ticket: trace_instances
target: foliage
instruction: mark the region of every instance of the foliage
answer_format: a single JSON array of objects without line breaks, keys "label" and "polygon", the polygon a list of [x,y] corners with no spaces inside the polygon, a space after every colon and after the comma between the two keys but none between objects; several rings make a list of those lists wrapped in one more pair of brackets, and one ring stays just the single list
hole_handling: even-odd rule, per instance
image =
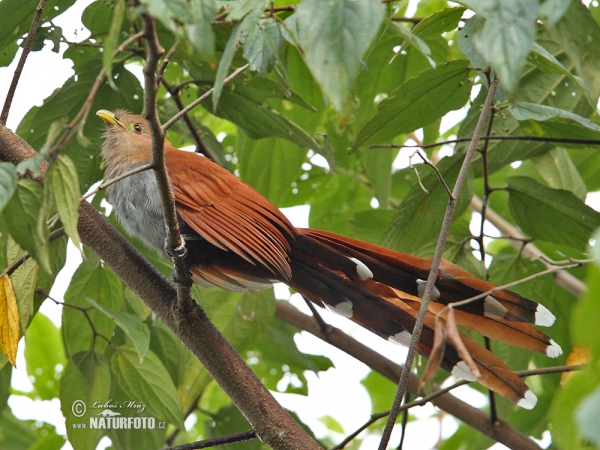
[{"label": "foliage", "polygon": [[[425,257],[432,256],[447,202],[447,193],[430,167],[417,165],[419,176],[402,165],[398,147],[472,136],[492,75],[501,80],[488,135],[539,139],[482,141],[460,197],[444,257],[501,285],[542,270],[539,262],[528,260],[505,239],[486,240],[487,266],[479,260],[478,238],[469,227],[473,195],[489,197],[488,207],[509,223],[517,226],[553,259],[584,257],[593,232],[600,226],[600,214],[585,203],[588,193],[598,190],[600,123],[596,110],[600,87],[600,12],[593,2],[589,9],[577,1],[539,0],[462,1],[462,8],[443,0],[417,2],[411,18],[404,18],[409,1],[379,2],[372,0],[291,1],[142,0],[138,2],[110,1],[91,2],[81,17],[91,36],[79,43],[70,43],[62,56],[73,63],[74,76],[26,115],[15,132],[41,153],[24,164],[0,163],[0,261],[5,268],[26,251],[33,257],[3,281],[0,334],[8,343],[0,354],[0,448],[60,448],[65,441],[51,425],[20,421],[5,402],[10,394],[47,400],[59,398],[67,426],[67,438],[76,450],[94,448],[103,436],[111,438],[114,448],[160,448],[168,441],[177,444],[249,429],[246,421],[187,350],[106,265],[87,250],[65,294],[61,328],[36,311],[65,263],[66,238],[50,239],[60,225],[79,248],[77,204],[79,195],[103,178],[99,149],[102,127],[94,118],[71,123],[83,107],[142,111],[143,90],[136,75],[146,55],[142,39],[131,40],[119,53],[116,48],[140,29],[140,14],[147,11],[156,16],[160,43],[167,51],[179,43],[165,72],[157,103],[163,124],[184,106],[214,87],[213,95],[187,114],[201,140],[180,120],[166,136],[177,147],[193,145],[241,177],[279,207],[310,205],[309,225]],[[550,429],[555,448],[592,448],[600,445],[597,425],[600,385],[597,321],[600,274],[596,266],[571,273],[591,286],[579,304],[548,275],[513,289],[554,310],[558,320],[549,333],[566,352],[559,360],[516,352],[496,343],[493,350],[515,369],[563,364],[573,344],[589,345],[590,364],[561,387],[558,376],[544,376],[529,383],[540,399],[536,409],[528,413],[499,402],[501,418],[525,434],[538,437]],[[308,395],[306,372],[318,373],[332,367],[329,358],[301,353],[293,339],[296,329],[274,318],[275,298],[272,290],[249,295],[195,288],[195,294],[214,322],[270,390]],[[0,65],[10,64],[28,27],[38,1],[5,0],[0,3]],[[126,417],[153,417],[163,425],[152,430],[83,430],[78,425],[128,399],[143,404],[118,410]],[[63,32],[51,20],[77,2],[48,1],[32,51],[57,47]],[[433,146],[424,151],[451,187],[457,175],[468,141],[444,146],[444,152]],[[25,361],[35,390],[29,393],[12,393],[8,382],[17,338],[26,334]],[[473,448],[490,445],[489,439],[463,425],[441,448]],[[392,388],[373,373],[364,382],[376,408],[391,404]],[[343,430],[334,416],[321,419],[330,432],[321,441],[326,445]],[[17,174],[36,173],[42,163],[50,163],[44,187]],[[136,242],[136,246],[167,275],[171,271],[167,262]],[[100,72],[107,74],[90,106],[85,103]],[[248,62],[250,68],[227,84],[225,77]],[[354,441],[355,447],[382,426],[377,424]],[[183,422],[200,401],[195,423]],[[237,448],[263,448],[257,440]],[[81,400],[89,409],[80,415],[76,403]],[[104,193],[98,193],[93,203],[99,208]],[[598,258],[598,244],[590,252]]]}]

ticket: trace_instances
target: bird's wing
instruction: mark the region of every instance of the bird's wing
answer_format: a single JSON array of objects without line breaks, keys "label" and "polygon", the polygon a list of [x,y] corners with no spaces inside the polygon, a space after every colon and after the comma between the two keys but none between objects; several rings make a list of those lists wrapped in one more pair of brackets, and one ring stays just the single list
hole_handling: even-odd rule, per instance
[{"label": "bird's wing", "polygon": [[236,176],[207,159],[195,153],[182,151],[166,145],[165,152],[166,163],[176,201],[176,209],[182,220],[204,239],[220,249],[233,252],[254,265],[263,265],[278,277],[291,278],[291,271],[287,254],[289,250],[289,240],[295,237],[295,229],[282,213],[255,190],[240,180]]}]

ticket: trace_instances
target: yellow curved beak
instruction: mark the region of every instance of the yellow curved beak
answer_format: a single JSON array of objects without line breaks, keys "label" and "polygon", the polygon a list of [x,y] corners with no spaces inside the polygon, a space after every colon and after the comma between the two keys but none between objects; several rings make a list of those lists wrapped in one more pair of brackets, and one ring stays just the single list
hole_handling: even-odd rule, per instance
[{"label": "yellow curved beak", "polygon": [[96,115],[102,119],[107,125],[113,126],[118,125],[124,128],[123,124],[117,120],[116,115],[112,112],[107,110],[101,109],[96,112]]}]

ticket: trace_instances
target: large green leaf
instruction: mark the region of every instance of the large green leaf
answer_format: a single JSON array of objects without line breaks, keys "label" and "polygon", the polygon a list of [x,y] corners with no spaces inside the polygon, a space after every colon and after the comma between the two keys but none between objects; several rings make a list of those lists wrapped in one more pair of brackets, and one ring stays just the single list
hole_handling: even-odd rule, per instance
[{"label": "large green leaf", "polygon": [[134,345],[126,345],[117,348],[112,360],[112,367],[119,380],[119,384],[125,392],[130,395],[133,401],[142,403],[147,406],[147,412],[158,419],[166,421],[182,429],[184,428],[183,421],[183,413],[177,391],[165,367],[153,352],[149,351],[141,363]]},{"label": "large green leaf", "polygon": [[131,340],[139,356],[140,360],[144,358],[149,348],[150,338],[150,333],[148,328],[141,320],[138,316],[129,313],[116,310],[98,303],[90,298],[85,299],[93,306],[105,314],[116,323],[116,325],[124,331]]},{"label": "large green leaf", "polygon": [[2,162],[0,165],[0,214],[5,206],[12,197],[17,188],[18,179],[17,172],[15,165],[7,162]]},{"label": "large green leaf", "polygon": [[378,31],[384,17],[385,8],[382,3],[369,0],[335,0],[324,2],[317,0],[306,0],[301,3],[293,16],[297,33],[297,38],[306,60],[307,64],[324,93],[331,101],[335,109],[340,113],[345,113],[349,97],[360,67],[360,61]]},{"label": "large green leaf", "polygon": [[381,102],[375,114],[360,131],[352,146],[353,150],[370,144],[387,142],[396,136],[415,130],[428,124],[450,111],[461,108],[467,102],[471,88],[471,84],[468,78],[470,70],[468,60],[458,60],[449,62],[434,69],[430,69],[407,81],[394,92],[392,97]]},{"label": "large green leaf", "polygon": [[109,365],[104,356],[96,352],[81,352],[74,355],[67,363],[60,385],[60,398],[61,410],[66,420],[67,435],[75,450],[94,450],[101,436],[101,430],[89,429],[89,421],[95,414],[101,412],[103,408],[93,408],[94,402],[104,404],[110,401],[111,382]]},{"label": "large green leaf", "polygon": [[[75,307],[63,307],[63,334],[67,355],[73,355],[81,351],[89,351],[94,348],[101,351],[106,348],[107,343],[104,338],[110,339],[116,324],[112,319],[102,312],[92,308],[86,298],[90,298],[112,309],[119,309],[122,301],[122,289],[120,280],[108,267],[102,266],[95,255],[87,253],[87,258],[76,271],[65,293],[65,302]],[[81,310],[88,308],[86,316]],[[87,318],[93,323],[93,329]]]},{"label": "large green leaf", "polygon": [[27,329],[25,350],[24,352],[28,376],[34,387],[34,394],[44,400],[50,400],[59,396],[59,386],[58,379],[60,373],[67,363],[60,331],[49,318],[38,312]]},{"label": "large green leaf", "polygon": [[415,26],[412,32],[423,40],[431,39],[445,32],[451,31],[456,29],[466,8],[446,8],[438,11],[426,17]]},{"label": "large green leaf", "polygon": [[[320,146],[308,132],[279,112],[265,105],[253,98],[256,93],[242,87],[227,87],[223,89],[217,109],[216,114],[240,126],[249,137],[256,139],[267,137],[279,137],[306,148],[320,151]],[[209,97],[204,103],[208,110],[212,111],[212,101]]]},{"label": "large green leaf", "polygon": [[545,154],[533,159],[533,162],[538,172],[551,188],[568,190],[572,192],[584,202],[588,191],[580,174],[567,151],[562,148],[556,148]]},{"label": "large green leaf", "polygon": [[[38,273],[38,264],[30,258],[22,263],[17,270],[15,270],[11,276],[14,291],[17,301],[20,319],[20,331],[24,334],[29,324],[29,322],[34,312],[34,294],[35,290],[40,284],[40,275],[45,275],[45,272]],[[9,235],[6,250],[7,261],[12,262],[23,255],[23,251],[17,244]],[[51,263],[51,268],[55,268]]]},{"label": "large green leaf", "polygon": [[551,29],[551,36],[562,45],[566,51],[568,56],[574,63],[578,74],[581,78],[586,90],[592,99],[597,99],[600,94],[600,53],[596,44],[600,39],[600,27],[586,6],[577,1],[573,1],[562,18]]},{"label": "large green leaf", "polygon": [[392,177],[392,165],[398,153],[398,149],[372,149],[365,154],[365,167],[367,175],[372,186],[380,207],[385,209],[389,208],[389,199],[391,191]]},{"label": "large green leaf", "polygon": [[476,12],[486,22],[471,37],[480,53],[489,63],[497,74],[503,86],[509,93],[515,90],[535,36],[535,26],[539,5],[538,0],[485,0],[481,1],[463,0],[462,2]]},{"label": "large green leaf", "polygon": [[[393,249],[409,253],[423,252],[425,247],[436,241],[441,229],[442,224],[449,198],[447,193],[437,176],[430,168],[418,165],[423,186],[427,189],[428,193],[424,192],[420,185],[413,186],[397,209],[385,235],[383,245]],[[464,159],[464,155],[456,155],[449,158],[443,158],[437,166],[450,190],[453,187]],[[457,202],[454,215],[458,218],[468,206],[473,193],[473,179],[470,171]]]},{"label": "large green leaf", "polygon": [[600,225],[600,214],[585,204],[570,191],[549,188],[529,177],[507,177],[509,197],[509,206],[515,220],[524,232],[535,238],[569,246],[578,249],[585,248],[592,232]]},{"label": "large green leaf", "polygon": [[81,242],[78,231],[78,208],[80,200],[79,181],[76,167],[73,162],[69,157],[62,155],[58,155],[45,176],[45,183],[46,195],[51,195],[66,233],[77,248],[80,248]]},{"label": "large green leaf", "polygon": [[238,137],[238,146],[237,150],[239,173],[241,179],[255,188],[276,205],[280,204],[285,197],[292,189],[292,183],[296,181],[302,172],[302,163],[306,161],[306,149],[297,146],[278,139],[272,139],[252,140],[240,133]]},{"label": "large green leaf", "polygon": [[48,244],[49,234],[45,224],[46,214],[42,199],[42,186],[38,183],[28,179],[24,179],[18,182],[18,189],[4,209],[3,214],[10,233],[19,246],[30,253],[46,272],[51,272]]}]

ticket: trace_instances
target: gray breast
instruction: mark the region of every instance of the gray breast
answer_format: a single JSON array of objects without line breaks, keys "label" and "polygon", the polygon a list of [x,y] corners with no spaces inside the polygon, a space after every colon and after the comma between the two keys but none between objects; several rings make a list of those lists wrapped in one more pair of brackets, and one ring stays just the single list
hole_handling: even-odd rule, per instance
[{"label": "gray breast", "polygon": [[148,245],[162,251],[164,247],[166,234],[163,213],[154,173],[150,170],[127,177],[108,188],[109,199],[115,210],[117,217],[127,233],[140,239]]}]

